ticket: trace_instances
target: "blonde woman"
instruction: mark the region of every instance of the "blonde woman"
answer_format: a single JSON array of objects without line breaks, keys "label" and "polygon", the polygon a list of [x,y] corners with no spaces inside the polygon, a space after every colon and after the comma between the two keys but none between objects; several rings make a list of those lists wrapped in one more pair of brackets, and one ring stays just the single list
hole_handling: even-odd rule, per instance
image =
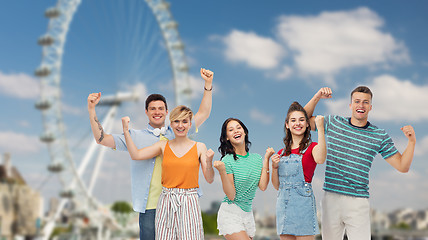
[{"label": "blonde woman", "polygon": [[207,149],[204,143],[194,141],[188,138],[187,134],[190,128],[193,115],[192,111],[188,107],[180,105],[173,109],[170,114],[171,127],[174,132],[175,136],[173,140],[157,142],[151,146],[140,149],[137,149],[129,133],[129,117],[122,118],[123,129],[129,154],[133,160],[141,160],[150,159],[159,155],[163,155],[162,170],[162,191],[158,202],[155,222],[156,234],[156,239],[204,239],[201,213],[199,203],[199,198],[197,193],[199,173],[199,166],[201,166],[205,178],[208,183],[212,183],[214,179],[214,171],[212,167],[213,151]]}]

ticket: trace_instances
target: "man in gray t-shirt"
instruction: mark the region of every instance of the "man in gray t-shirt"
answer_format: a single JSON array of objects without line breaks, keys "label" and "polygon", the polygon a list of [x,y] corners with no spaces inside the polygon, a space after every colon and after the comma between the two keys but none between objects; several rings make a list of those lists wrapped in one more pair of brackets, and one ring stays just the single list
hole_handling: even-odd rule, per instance
[{"label": "man in gray t-shirt", "polygon": [[[400,128],[408,139],[408,144],[402,155],[396,148],[392,140],[385,130],[379,128],[368,121],[368,115],[372,108],[372,92],[368,87],[359,86],[351,92],[351,102],[349,106],[351,111],[351,118],[330,115],[325,117],[325,130],[327,146],[327,154],[324,187],[324,197],[322,201],[322,238],[330,240],[342,240],[345,232],[350,240],[371,240],[369,194],[368,189],[370,168],[375,157],[378,153],[391,165],[400,172],[408,172],[413,159],[414,151],[416,142],[415,133],[411,125]],[[308,103],[305,107],[308,115],[312,116],[315,106],[321,98],[331,98],[331,92],[330,88],[321,88]],[[315,126],[312,117],[311,126]]]}]

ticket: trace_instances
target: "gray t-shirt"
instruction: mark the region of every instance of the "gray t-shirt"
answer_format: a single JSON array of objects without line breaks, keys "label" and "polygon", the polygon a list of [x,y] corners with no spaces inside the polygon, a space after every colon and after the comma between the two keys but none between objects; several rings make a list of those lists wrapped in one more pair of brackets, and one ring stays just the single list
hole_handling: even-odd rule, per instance
[{"label": "gray t-shirt", "polygon": [[391,138],[384,129],[381,129],[369,123],[364,127],[359,127],[353,126],[348,118],[330,115],[325,117],[325,130],[327,146],[327,155],[325,177],[324,190],[337,193],[358,197],[369,198],[369,172],[371,168],[373,160],[379,152],[385,160],[398,152]]}]

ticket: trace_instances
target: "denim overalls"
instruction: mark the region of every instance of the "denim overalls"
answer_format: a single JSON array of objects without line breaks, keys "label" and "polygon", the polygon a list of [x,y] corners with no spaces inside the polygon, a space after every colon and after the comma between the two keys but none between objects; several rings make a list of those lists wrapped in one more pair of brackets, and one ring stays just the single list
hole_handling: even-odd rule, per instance
[{"label": "denim overalls", "polygon": [[285,234],[299,236],[319,234],[319,228],[316,213],[316,204],[311,184],[306,182],[304,176],[302,162],[303,153],[301,154],[291,154],[288,156],[282,156],[279,163],[278,173],[279,177],[279,189],[276,208],[277,226],[277,231],[278,235]]}]

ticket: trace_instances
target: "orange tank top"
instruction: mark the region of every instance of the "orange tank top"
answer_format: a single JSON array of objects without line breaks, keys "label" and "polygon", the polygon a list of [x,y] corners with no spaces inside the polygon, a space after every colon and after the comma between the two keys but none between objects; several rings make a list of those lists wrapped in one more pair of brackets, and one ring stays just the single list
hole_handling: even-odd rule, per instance
[{"label": "orange tank top", "polygon": [[167,142],[165,147],[162,165],[162,186],[169,188],[183,188],[181,189],[195,188],[199,187],[198,183],[199,173],[199,163],[200,165],[196,143],[192,147],[188,152],[181,157],[177,157],[174,153],[169,146],[169,142]]}]

